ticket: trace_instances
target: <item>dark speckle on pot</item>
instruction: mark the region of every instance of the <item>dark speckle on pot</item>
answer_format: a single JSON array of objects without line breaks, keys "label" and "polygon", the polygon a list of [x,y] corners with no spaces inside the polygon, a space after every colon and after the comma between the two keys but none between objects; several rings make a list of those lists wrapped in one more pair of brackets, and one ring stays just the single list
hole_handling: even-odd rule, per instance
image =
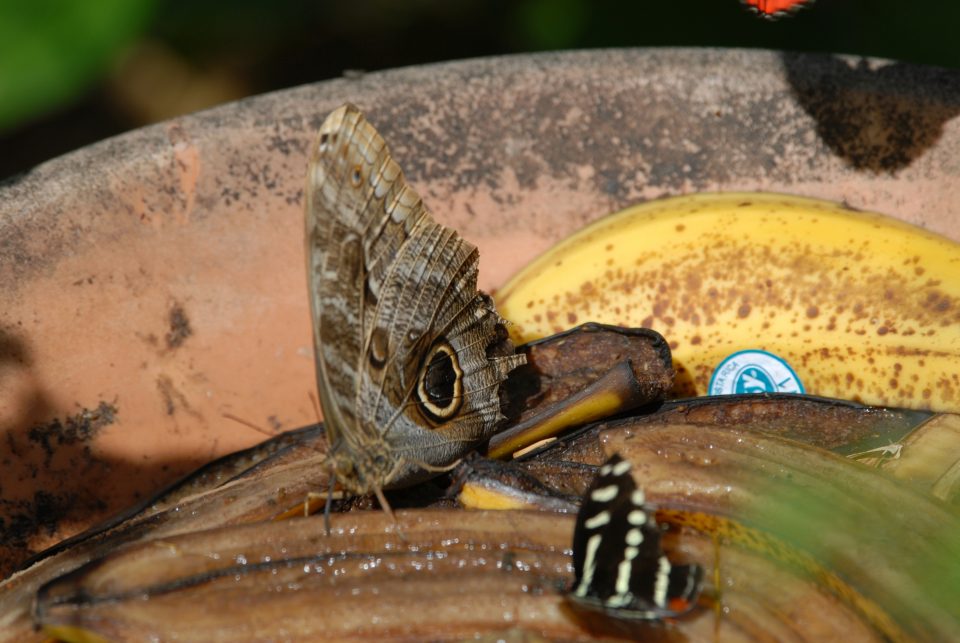
[{"label": "dark speckle on pot", "polygon": [[46,463],[48,467],[59,446],[93,441],[99,431],[104,427],[113,424],[118,410],[114,405],[101,401],[95,409],[83,409],[75,415],[67,417],[63,420],[56,418],[48,422],[34,426],[27,433],[28,439],[35,445],[39,446],[46,455]]},{"label": "dark speckle on pot", "polygon": [[305,136],[303,119],[299,117],[288,117],[281,120],[281,122],[272,124],[272,132],[267,141],[267,150],[279,152],[285,158],[292,155],[307,156],[308,140]]},{"label": "dark speckle on pot", "polygon": [[[38,423],[20,432],[7,432],[0,444],[0,484],[4,490],[0,502],[0,577],[5,576],[18,561],[60,530],[63,523],[74,524],[92,513],[102,512],[108,508],[102,498],[77,484],[78,479],[101,480],[110,470],[110,465],[93,454],[91,447],[103,430],[116,422],[118,411],[116,404],[100,401],[95,408],[84,408],[74,414]],[[40,398],[35,401],[42,406],[44,400]]]},{"label": "dark speckle on pot", "polygon": [[178,303],[174,303],[171,307],[169,313],[169,330],[166,335],[166,344],[169,349],[175,349],[181,346],[186,339],[193,333],[190,323],[185,310],[182,305]]},{"label": "dark speckle on pot", "polygon": [[169,375],[161,374],[156,379],[156,386],[161,398],[165,412],[169,416],[175,415],[178,411],[182,411],[195,418],[200,418],[199,414],[191,405],[190,401],[187,397],[177,386]]}]

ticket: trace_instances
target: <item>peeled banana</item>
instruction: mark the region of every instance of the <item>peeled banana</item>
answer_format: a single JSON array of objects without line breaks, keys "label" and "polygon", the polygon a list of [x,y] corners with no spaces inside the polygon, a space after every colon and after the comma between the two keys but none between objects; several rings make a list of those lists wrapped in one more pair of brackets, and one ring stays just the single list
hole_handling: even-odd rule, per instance
[{"label": "peeled banana", "polygon": [[773,391],[803,392],[879,405],[960,412],[960,244],[887,216],[858,211],[827,201],[770,193],[720,193],[677,197],[645,203],[606,217],[559,243],[516,275],[496,295],[498,311],[511,322],[514,341],[529,341],[587,321],[653,328],[670,343],[677,372],[676,396]]}]

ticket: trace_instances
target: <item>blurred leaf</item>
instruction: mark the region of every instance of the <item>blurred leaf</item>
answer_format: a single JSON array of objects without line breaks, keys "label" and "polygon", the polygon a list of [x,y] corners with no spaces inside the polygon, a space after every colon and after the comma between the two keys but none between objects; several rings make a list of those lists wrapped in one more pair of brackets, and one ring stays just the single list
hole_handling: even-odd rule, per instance
[{"label": "blurred leaf", "polygon": [[587,26],[587,4],[582,0],[529,0],[518,7],[518,18],[523,35],[535,49],[558,49],[574,46],[582,36]]},{"label": "blurred leaf", "polygon": [[54,109],[78,94],[104,72],[115,55],[141,31],[155,4],[153,0],[0,0],[0,131]]}]

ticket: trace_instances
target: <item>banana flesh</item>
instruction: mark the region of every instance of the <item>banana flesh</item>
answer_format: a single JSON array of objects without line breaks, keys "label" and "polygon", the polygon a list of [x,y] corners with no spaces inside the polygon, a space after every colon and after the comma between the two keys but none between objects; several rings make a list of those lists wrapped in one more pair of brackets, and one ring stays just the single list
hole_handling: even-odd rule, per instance
[{"label": "banana flesh", "polygon": [[514,341],[529,341],[587,321],[653,328],[669,341],[678,375],[674,395],[706,395],[716,367],[736,352],[757,349],[773,353],[790,365],[806,393],[861,401],[868,404],[960,412],[960,244],[884,215],[855,211],[834,203],[787,195],[760,193],[697,194],[644,203],[602,219],[552,248],[509,281],[496,296],[498,311],[511,322]]}]

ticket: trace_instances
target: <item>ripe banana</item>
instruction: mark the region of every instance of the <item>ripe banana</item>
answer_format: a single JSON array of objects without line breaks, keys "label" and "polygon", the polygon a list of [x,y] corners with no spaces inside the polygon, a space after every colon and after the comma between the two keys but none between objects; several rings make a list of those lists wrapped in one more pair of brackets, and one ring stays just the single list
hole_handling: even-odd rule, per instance
[{"label": "ripe banana", "polygon": [[527,266],[497,293],[497,309],[511,322],[514,341],[529,341],[587,321],[652,328],[664,335],[672,348],[677,377],[674,395],[785,390],[856,400],[870,404],[960,412],[960,244],[883,215],[856,211],[826,201],[769,193],[721,193],[679,197],[644,203],[604,218],[563,241]]}]

